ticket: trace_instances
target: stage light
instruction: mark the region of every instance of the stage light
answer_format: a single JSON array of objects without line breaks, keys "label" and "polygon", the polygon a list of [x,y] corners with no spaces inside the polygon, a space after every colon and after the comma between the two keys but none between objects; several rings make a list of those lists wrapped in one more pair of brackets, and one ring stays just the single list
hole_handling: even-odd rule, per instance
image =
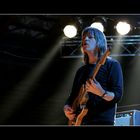
[{"label": "stage light", "polygon": [[104,27],[102,23],[98,22],[95,22],[91,24],[91,27],[97,28],[98,29],[103,32],[104,32]]},{"label": "stage light", "polygon": [[72,38],[76,36],[77,34],[77,28],[73,25],[66,25],[64,29],[63,30],[63,31],[66,37],[67,36],[68,38]]},{"label": "stage light", "polygon": [[92,27],[96,28],[103,32],[105,31],[106,26],[107,22],[105,17],[101,16],[98,16],[96,17],[92,20],[91,28]]},{"label": "stage light", "polygon": [[129,33],[130,29],[131,29],[130,24],[129,24],[126,22],[121,22],[121,21],[117,23],[116,28],[117,32],[121,35],[125,35]]}]

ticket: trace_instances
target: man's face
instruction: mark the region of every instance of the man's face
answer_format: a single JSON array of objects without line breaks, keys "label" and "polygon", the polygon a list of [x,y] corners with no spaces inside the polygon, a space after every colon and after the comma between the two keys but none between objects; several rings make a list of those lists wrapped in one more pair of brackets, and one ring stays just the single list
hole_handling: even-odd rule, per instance
[{"label": "man's face", "polygon": [[82,48],[83,52],[92,51],[96,48],[96,41],[94,37],[94,35],[87,33],[89,34],[85,34],[82,39]]}]

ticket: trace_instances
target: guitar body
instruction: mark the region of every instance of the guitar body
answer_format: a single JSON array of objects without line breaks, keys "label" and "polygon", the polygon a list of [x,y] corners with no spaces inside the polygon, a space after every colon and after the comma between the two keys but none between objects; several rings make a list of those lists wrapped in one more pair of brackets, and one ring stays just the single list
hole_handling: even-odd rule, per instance
[{"label": "guitar body", "polygon": [[82,124],[82,121],[85,115],[87,114],[88,110],[87,108],[83,108],[80,114],[73,120],[69,120],[68,125],[72,125],[77,126]]},{"label": "guitar body", "polygon": [[[86,92],[84,85],[82,85],[80,89],[80,91],[77,98],[75,99],[73,104],[72,108],[76,114],[76,116],[73,120],[69,120],[68,123],[68,125],[77,125],[81,123],[79,122],[81,122],[83,117],[84,117],[87,112],[86,110],[88,109],[82,110],[84,109],[80,109],[80,106],[84,105],[87,101],[88,99],[86,95],[87,95]],[[79,107],[79,111],[78,109]]]},{"label": "guitar body", "polygon": [[87,108],[83,108],[81,112],[77,117],[76,121],[74,125],[77,126],[81,125],[83,119],[86,114],[87,114],[88,110]]}]

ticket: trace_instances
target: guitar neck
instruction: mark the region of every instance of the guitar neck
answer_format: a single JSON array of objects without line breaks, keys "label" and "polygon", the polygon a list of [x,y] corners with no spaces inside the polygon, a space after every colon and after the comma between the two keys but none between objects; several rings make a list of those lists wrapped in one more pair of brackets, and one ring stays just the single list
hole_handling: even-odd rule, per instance
[{"label": "guitar neck", "polygon": [[95,68],[91,77],[90,77],[92,80],[95,79],[96,76],[98,71],[99,71],[99,70],[101,66],[101,64],[97,63]]},{"label": "guitar neck", "polygon": [[99,70],[102,64],[103,66],[105,62],[107,57],[110,53],[110,49],[108,48],[104,55],[100,58],[96,65],[95,69],[94,69],[91,77],[90,77],[92,80],[95,79],[96,76],[98,71],[99,71]]}]

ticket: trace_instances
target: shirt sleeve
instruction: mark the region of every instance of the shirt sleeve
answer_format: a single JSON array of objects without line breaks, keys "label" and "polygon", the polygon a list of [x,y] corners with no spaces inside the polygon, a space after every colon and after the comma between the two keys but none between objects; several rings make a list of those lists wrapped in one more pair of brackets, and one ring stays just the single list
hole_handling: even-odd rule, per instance
[{"label": "shirt sleeve", "polygon": [[110,102],[116,103],[120,101],[122,97],[123,91],[123,78],[122,69],[120,63],[116,60],[117,61],[113,61],[113,63],[112,63],[110,72],[109,77],[109,81],[111,92],[113,92],[115,95],[112,101]]},{"label": "shirt sleeve", "polygon": [[109,107],[112,107],[113,106],[121,100],[123,93],[123,78],[122,71],[120,63],[116,60],[113,60],[110,65],[109,70],[108,76],[107,91],[113,92],[115,96],[114,97],[111,101],[107,101],[104,99],[98,96],[96,96],[95,101],[95,107],[99,109],[100,108],[105,109]]}]

